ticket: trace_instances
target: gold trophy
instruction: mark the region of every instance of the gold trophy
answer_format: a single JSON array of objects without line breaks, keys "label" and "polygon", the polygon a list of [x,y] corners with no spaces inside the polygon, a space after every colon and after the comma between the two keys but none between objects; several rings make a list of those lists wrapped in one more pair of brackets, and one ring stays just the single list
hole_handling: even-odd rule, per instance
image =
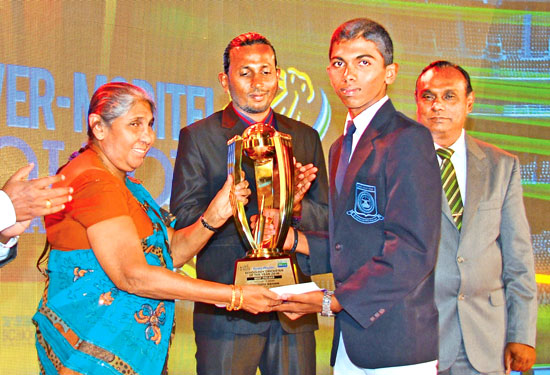
[{"label": "gold trophy", "polygon": [[[251,284],[260,285],[270,288],[285,285],[296,284],[296,279],[293,263],[289,255],[283,254],[282,247],[290,226],[293,203],[294,176],[291,136],[277,131],[269,124],[257,123],[248,127],[241,136],[237,135],[228,141],[228,172],[234,176],[234,184],[238,184],[241,180],[242,163],[243,153],[253,160],[254,164],[258,203],[258,216],[254,233],[252,233],[245,212],[243,203],[232,199],[233,215],[240,235],[249,249],[245,258],[235,261],[234,284],[239,285]],[[274,225],[275,235],[264,234],[264,229],[266,224]]]}]

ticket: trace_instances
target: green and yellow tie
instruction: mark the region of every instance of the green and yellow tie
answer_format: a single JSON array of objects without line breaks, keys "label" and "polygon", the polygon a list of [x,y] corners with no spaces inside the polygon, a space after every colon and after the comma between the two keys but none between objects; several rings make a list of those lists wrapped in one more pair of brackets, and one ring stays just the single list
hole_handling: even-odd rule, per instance
[{"label": "green and yellow tie", "polygon": [[450,159],[454,151],[449,148],[440,148],[435,151],[441,157],[442,161],[440,168],[442,184],[453,218],[458,230],[460,231],[462,226],[463,205],[455,169]]}]

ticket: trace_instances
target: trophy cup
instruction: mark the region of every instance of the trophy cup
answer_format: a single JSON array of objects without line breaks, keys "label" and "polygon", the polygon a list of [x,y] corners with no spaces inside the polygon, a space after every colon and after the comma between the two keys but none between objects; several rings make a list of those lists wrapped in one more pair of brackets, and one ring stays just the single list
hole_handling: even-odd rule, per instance
[{"label": "trophy cup", "polygon": [[[243,202],[237,202],[234,196],[231,201],[234,217],[239,234],[249,249],[245,258],[235,261],[234,284],[239,285],[251,284],[260,285],[270,288],[285,285],[296,284],[296,279],[293,263],[289,255],[285,255],[282,249],[290,224],[293,204],[294,176],[294,170],[292,162],[292,155],[291,136],[278,132],[269,124],[257,123],[248,127],[241,136],[237,135],[228,141],[228,172],[234,176],[234,184],[238,184],[241,180],[242,161],[243,153],[253,160],[254,164],[258,203],[258,216],[254,233],[252,233],[245,212]],[[275,229],[275,234],[271,235],[264,233],[265,224],[272,225]]]}]

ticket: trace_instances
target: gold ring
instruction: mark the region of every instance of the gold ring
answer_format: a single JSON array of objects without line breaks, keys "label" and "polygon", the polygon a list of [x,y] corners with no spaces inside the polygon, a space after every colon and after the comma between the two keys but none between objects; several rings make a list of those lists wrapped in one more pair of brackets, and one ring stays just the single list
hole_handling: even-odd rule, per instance
[{"label": "gold ring", "polygon": [[48,199],[47,199],[45,204],[47,209],[50,209],[52,205],[52,202]]}]

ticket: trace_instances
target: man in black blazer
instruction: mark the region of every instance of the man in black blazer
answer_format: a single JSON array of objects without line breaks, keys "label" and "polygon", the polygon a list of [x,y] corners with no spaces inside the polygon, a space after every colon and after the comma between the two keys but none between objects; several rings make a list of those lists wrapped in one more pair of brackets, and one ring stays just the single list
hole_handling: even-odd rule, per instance
[{"label": "man in black blazer", "polygon": [[[256,33],[247,33],[234,38],[224,52],[224,72],[219,74],[219,81],[232,100],[226,108],[181,130],[172,186],[171,211],[177,218],[177,227],[184,227],[197,220],[227,178],[227,141],[236,135],[241,135],[247,126],[257,122],[270,123],[279,131],[291,135],[295,159],[304,165],[312,164],[318,168],[317,175],[303,199],[296,205],[293,213],[300,229],[326,231],[328,224],[328,188],[325,163],[319,135],[309,126],[276,113],[270,107],[278,88],[279,73],[274,49],[266,38]],[[273,313],[256,316],[243,311],[230,311],[207,304],[196,303],[194,311],[194,327],[197,346],[197,374],[254,375],[259,367],[263,374],[315,374],[315,344],[314,331],[317,327],[316,315],[307,315],[293,322],[282,314]],[[229,284],[233,283],[235,261],[245,256],[246,249],[233,222],[229,221],[223,226],[216,229],[216,233],[197,257],[196,269],[198,278]],[[243,157],[243,167],[252,191],[247,209],[248,217],[258,212],[253,162]]]},{"label": "man in black blazer", "polygon": [[319,311],[326,316],[336,315],[331,363],[335,375],[370,374],[402,374],[435,375],[437,371],[437,311],[434,301],[434,268],[440,229],[441,201],[440,174],[430,133],[420,125],[396,111],[386,94],[386,87],[395,81],[398,67],[393,61],[393,46],[387,31],[380,25],[368,19],[355,19],[342,24],[333,34],[329,53],[330,63],[327,69],[332,86],[348,110],[346,132],[331,146],[329,158],[330,186],[329,203],[329,250],[325,239],[299,233],[298,251],[310,254],[312,273],[326,272],[323,258],[330,252],[330,263],[336,286],[334,294],[317,292],[285,297],[291,302],[281,305],[276,309],[299,312]]},{"label": "man in black blazer", "polygon": [[17,171],[14,175],[9,178],[0,191],[0,268],[13,260],[17,255],[17,242],[19,237],[29,226],[32,218],[57,212],[63,209],[66,202],[71,200],[72,187],[50,189],[50,185],[63,179],[63,175],[50,176],[32,180],[28,180],[29,174],[34,167],[33,162]]}]

